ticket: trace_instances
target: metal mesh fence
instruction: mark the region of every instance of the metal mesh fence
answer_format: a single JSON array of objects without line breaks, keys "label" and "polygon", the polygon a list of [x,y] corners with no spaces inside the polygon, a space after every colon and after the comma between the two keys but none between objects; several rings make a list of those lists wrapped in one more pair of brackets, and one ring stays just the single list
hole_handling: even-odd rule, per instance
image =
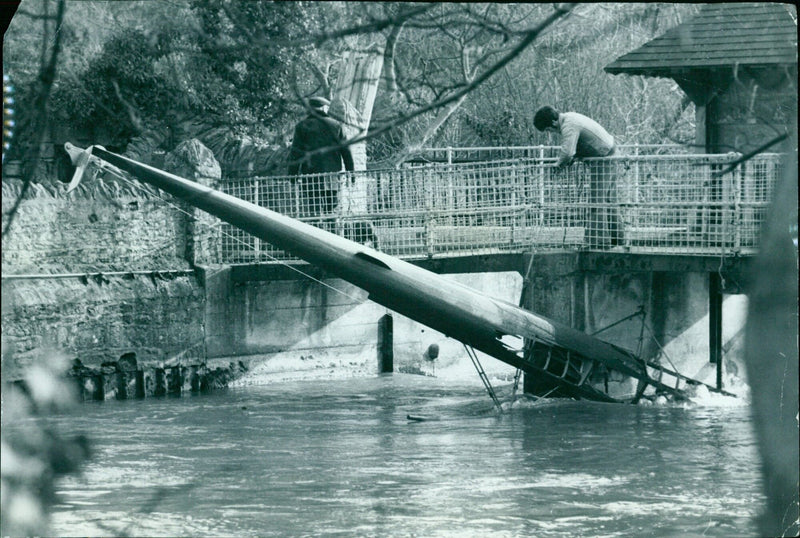
[{"label": "metal mesh fence", "polygon": [[[475,163],[430,164],[405,168],[355,172],[352,181],[343,175],[256,178],[224,182],[222,191],[376,248],[391,255],[412,258],[523,251],[611,249],[644,253],[687,254],[714,254],[739,253],[757,248],[758,232],[781,168],[779,155],[764,153],[727,172],[739,155],[624,155],[578,162],[562,170],[554,169],[554,157],[522,157]],[[289,255],[224,223],[220,231],[220,263],[243,263],[290,259]]]}]

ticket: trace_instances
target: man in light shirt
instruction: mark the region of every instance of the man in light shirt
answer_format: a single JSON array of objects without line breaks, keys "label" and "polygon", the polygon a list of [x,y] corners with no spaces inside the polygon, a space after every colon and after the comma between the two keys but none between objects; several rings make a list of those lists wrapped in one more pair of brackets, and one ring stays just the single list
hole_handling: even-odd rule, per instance
[{"label": "man in light shirt", "polygon": [[[542,106],[534,115],[534,126],[540,131],[560,134],[560,149],[556,169],[561,169],[572,164],[573,160],[591,157],[606,157],[615,154],[615,142],[613,137],[599,124],[587,116],[574,112],[560,112],[551,106]],[[588,244],[592,248],[605,248],[617,246],[621,243],[621,235],[617,210],[609,204],[615,204],[616,194],[616,179],[613,174],[613,162],[605,161],[589,161],[590,180],[589,191],[589,211],[587,227]]]}]

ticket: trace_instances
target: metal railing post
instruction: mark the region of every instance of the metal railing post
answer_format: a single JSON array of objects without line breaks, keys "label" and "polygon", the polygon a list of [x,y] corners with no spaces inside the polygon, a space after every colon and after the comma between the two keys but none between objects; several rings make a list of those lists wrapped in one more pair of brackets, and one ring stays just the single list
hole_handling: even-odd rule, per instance
[{"label": "metal railing post", "polygon": [[300,197],[300,183],[301,179],[298,179],[292,183],[291,183],[293,191],[294,191],[293,195],[294,199],[294,210],[296,218],[300,218],[302,216],[300,212],[300,206],[301,202]]},{"label": "metal railing post", "polygon": [[701,206],[700,217],[701,220],[699,230],[700,235],[699,242],[701,248],[705,246],[710,241],[711,229],[709,220],[712,212],[709,206],[710,194],[712,187],[712,171],[709,165],[704,168],[704,176],[702,180]]},{"label": "metal railing post", "polygon": [[[447,189],[446,194],[447,198],[446,207],[450,216],[448,220],[448,225],[453,225],[453,211],[455,208],[455,199],[454,186],[455,180],[454,176],[455,172],[451,163],[449,163],[447,169]],[[450,160],[449,156],[447,160]]]},{"label": "metal railing post", "polygon": [[344,236],[344,224],[343,220],[344,208],[347,186],[346,184],[347,180],[342,177],[339,173],[331,173],[331,179],[333,179],[339,183],[336,196],[337,196],[337,202],[331,217],[333,220],[333,228],[332,232],[340,236]]},{"label": "metal railing post", "polygon": [[732,170],[733,192],[733,212],[731,219],[733,230],[733,247],[735,251],[739,251],[741,247],[741,243],[742,207],[742,184],[743,178],[746,174],[747,166],[747,161],[733,171]]},{"label": "metal railing post", "polygon": [[537,186],[538,193],[538,197],[537,201],[539,206],[537,222],[541,227],[544,223],[544,218],[545,182],[544,145],[539,145],[539,170]]},{"label": "metal railing post", "polygon": [[640,198],[640,172],[638,155],[639,157],[639,145],[638,143],[634,145],[634,154],[635,158],[634,165],[634,179],[633,198],[632,202],[635,209],[631,217],[631,222],[633,226],[638,226],[640,221],[638,206]]},{"label": "metal railing post", "polygon": [[519,217],[517,214],[517,197],[518,185],[522,182],[518,182],[517,165],[512,165],[510,172],[511,176],[510,181],[511,188],[510,199],[510,208],[511,213],[510,218],[511,229],[510,238],[510,245],[514,245],[516,242],[515,234]]},{"label": "metal railing post", "polygon": [[424,219],[424,237],[425,253],[429,258],[433,257],[435,250],[433,231],[434,224],[432,214],[433,209],[431,188],[432,178],[430,177],[431,171],[426,171],[423,175],[423,190],[425,214]]},{"label": "metal railing post", "polygon": [[[255,205],[262,206],[260,192],[260,182],[257,178],[254,182],[254,200],[253,202]],[[254,236],[254,261],[260,261],[261,241],[258,237]]]}]

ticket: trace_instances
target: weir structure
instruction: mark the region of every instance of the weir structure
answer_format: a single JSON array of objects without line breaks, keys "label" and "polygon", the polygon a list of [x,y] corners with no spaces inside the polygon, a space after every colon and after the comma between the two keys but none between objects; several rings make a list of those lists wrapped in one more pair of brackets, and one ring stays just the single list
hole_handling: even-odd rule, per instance
[{"label": "weir structure", "polygon": [[[681,399],[686,385],[701,383],[590,335],[513,305],[486,296],[384,252],[386,235],[380,231],[380,219],[357,213],[321,217],[297,216],[317,223],[319,228],[238,198],[95,147],[83,151],[70,145],[66,146],[78,167],[72,187],[79,181],[87,163],[95,157],[224,220],[256,238],[268,242],[366,290],[371,300],[394,310],[526,372],[535,382],[534,392],[604,401],[637,401],[648,387]],[[452,181],[435,183],[446,185],[452,204],[444,204],[441,216],[434,211],[436,204],[423,206],[429,210],[421,216],[429,221],[441,217],[451,228],[451,238],[464,231],[464,223],[476,218],[494,223],[490,228],[492,236],[510,232],[511,245],[561,245],[583,219],[582,240],[592,245],[614,231],[612,212],[616,204],[594,198],[574,207],[508,203],[517,195],[512,188],[543,190],[547,184],[529,181],[529,173],[555,183],[558,178],[542,159],[510,165],[491,163],[484,165],[492,184],[460,189]],[[729,236],[730,207],[716,195],[710,199],[682,202],[689,210],[679,214],[667,214],[672,223],[686,222],[686,215],[700,213],[700,229],[673,230],[651,230],[638,236],[615,235],[616,248],[636,248],[632,237],[646,244],[654,238],[674,237],[685,250],[727,247],[732,239],[737,248],[755,245],[755,232],[752,238],[738,231]],[[615,395],[598,383],[609,370],[638,381],[632,391]],[[664,217],[664,210],[657,200],[639,206],[641,222]],[[717,173],[709,173],[710,192],[717,192],[736,166],[720,166]],[[487,200],[492,191],[505,191],[500,204],[483,208],[475,200]],[[415,217],[411,212],[392,209],[386,219],[407,219]],[[411,185],[406,193],[428,197],[432,189]],[[372,180],[380,186],[381,176],[371,171],[362,173],[362,182]],[[381,252],[331,232],[366,242],[378,242]],[[491,248],[508,251],[509,242],[494,241]],[[409,177],[426,178],[437,170],[421,170]],[[716,164],[736,165],[732,156]],[[703,212],[712,216],[703,230]],[[764,209],[756,203],[747,209],[757,212]],[[407,225],[400,227],[398,233],[409,234]],[[291,203],[291,197],[280,197],[281,203]],[[257,186],[252,192],[259,196],[263,190]],[[269,189],[281,184],[277,181],[267,184]],[[339,207],[348,207],[343,197]],[[476,178],[462,172],[459,177]],[[509,182],[507,174],[512,172],[514,180]],[[561,224],[546,227],[542,222]]]}]

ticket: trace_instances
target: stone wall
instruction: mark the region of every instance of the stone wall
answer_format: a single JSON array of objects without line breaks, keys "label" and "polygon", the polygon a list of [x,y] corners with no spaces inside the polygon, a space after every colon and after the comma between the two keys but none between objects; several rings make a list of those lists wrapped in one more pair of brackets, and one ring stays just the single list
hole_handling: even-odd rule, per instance
[{"label": "stone wall", "polygon": [[[187,260],[186,216],[152,189],[111,177],[88,178],[74,191],[65,195],[65,186],[57,181],[32,184],[3,243],[2,266],[2,311],[3,375],[12,378],[20,368],[56,349],[90,367],[117,360],[125,353],[135,353],[141,366],[161,362],[203,343],[204,293]],[[21,185],[19,181],[3,179],[3,207],[4,215],[19,196]]]},{"label": "stone wall", "polygon": [[[154,190],[118,182],[98,179],[86,181],[70,194],[65,194],[65,186],[58,184],[33,184],[14,219],[9,237],[3,239],[2,275],[54,273],[189,269],[190,265],[184,258],[186,249],[185,215],[167,203]],[[19,196],[20,182],[3,181],[2,206],[4,215]]]},{"label": "stone wall", "polygon": [[2,323],[4,358],[14,357],[3,362],[3,375],[14,379],[18,370],[52,350],[60,350],[70,358],[78,358],[86,367],[96,367],[105,362],[117,361],[124,353],[135,353],[139,364],[145,366],[168,361],[175,356],[186,357],[186,351],[202,354],[204,293],[193,275],[178,276],[132,275],[128,276],[96,276],[85,278],[70,278],[23,280],[4,280],[2,294]]}]

